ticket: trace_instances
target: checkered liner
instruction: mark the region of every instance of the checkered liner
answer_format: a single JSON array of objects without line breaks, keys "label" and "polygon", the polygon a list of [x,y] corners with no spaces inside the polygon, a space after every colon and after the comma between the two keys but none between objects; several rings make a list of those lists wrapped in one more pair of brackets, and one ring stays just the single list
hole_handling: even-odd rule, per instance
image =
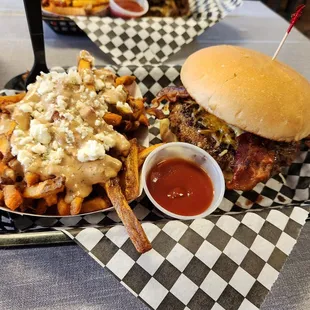
[{"label": "checkered liner", "polygon": [[199,310],[204,309],[221,310],[254,310],[260,307],[292,249],[308,214],[306,210],[298,207],[280,210],[265,210],[258,212],[249,212],[233,216],[224,215],[207,219],[200,219],[187,222],[175,221],[151,223],[144,223],[143,227],[149,239],[152,243],[153,249],[145,254],[141,255],[136,252],[123,226],[118,225],[108,229],[86,228],[72,235],[68,229],[64,232],[87,251],[91,257],[103,267],[108,268],[121,282],[129,290],[153,309],[170,309],[179,310],[184,309]]},{"label": "checkered liner", "polygon": [[96,43],[103,52],[111,57],[116,64],[128,65],[131,64],[156,64],[165,62],[170,56],[176,53],[186,44],[192,42],[195,37],[203,33],[207,28],[212,26],[221,19],[238,6],[242,4],[242,0],[190,0],[190,5],[191,17],[187,18],[146,18],[127,20],[119,18],[101,17],[81,17],[71,16],[80,29],[84,31],[93,42]]},{"label": "checkered liner", "polygon": [[[305,145],[295,162],[283,173],[285,180],[285,184],[279,175],[274,176],[265,183],[260,183],[251,191],[246,192],[236,191],[226,191],[224,199],[216,214],[221,214],[229,212],[241,212],[245,210],[249,210],[292,205],[310,205],[310,194],[309,190],[310,178],[310,153]],[[136,66],[132,65],[124,67],[112,66],[108,67],[119,75],[133,75],[137,77],[137,81],[143,95],[147,98],[147,102],[150,103],[152,99],[162,88],[168,85],[181,85],[179,74],[181,67],[160,65],[156,66],[149,65],[143,66]],[[10,215],[14,222],[17,230],[22,230],[40,227],[79,226],[96,225],[100,226],[112,225],[120,221],[113,210],[112,212],[106,213],[101,213],[71,218],[64,218],[56,219],[27,217],[29,216]],[[130,204],[140,220],[149,221],[156,221],[162,219],[163,215],[155,208],[145,195]],[[161,142],[159,131],[159,123],[150,117],[149,140],[151,145]],[[10,230],[14,229],[14,225],[8,225],[12,221],[7,220],[3,220],[0,228]],[[15,91],[5,91],[10,94]],[[8,217],[4,212],[2,217]]]}]

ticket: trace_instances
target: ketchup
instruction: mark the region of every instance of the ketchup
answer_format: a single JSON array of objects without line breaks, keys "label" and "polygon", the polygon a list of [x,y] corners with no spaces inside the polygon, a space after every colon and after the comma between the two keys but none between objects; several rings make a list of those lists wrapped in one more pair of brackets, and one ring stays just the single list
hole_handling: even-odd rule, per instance
[{"label": "ketchup", "polygon": [[115,0],[115,3],[124,9],[133,12],[141,12],[143,11],[143,7],[137,2],[133,0]]},{"label": "ketchup", "polygon": [[176,158],[162,161],[152,168],[147,177],[147,185],[151,195],[163,208],[173,213],[186,216],[192,216],[197,215],[205,211],[211,204],[214,194],[213,184],[209,176],[204,170],[194,163],[183,159]]}]

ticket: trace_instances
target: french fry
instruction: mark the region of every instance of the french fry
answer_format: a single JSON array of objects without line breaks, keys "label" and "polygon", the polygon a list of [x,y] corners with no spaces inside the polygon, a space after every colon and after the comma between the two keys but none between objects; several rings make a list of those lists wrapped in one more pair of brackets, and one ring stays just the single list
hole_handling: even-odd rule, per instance
[{"label": "french fry", "polygon": [[85,87],[86,87],[90,90],[91,90],[95,91],[94,78],[94,76],[92,70],[92,64],[93,58],[87,51],[83,50],[80,53],[78,61],[78,71],[82,77]]},{"label": "french fry", "polygon": [[64,199],[65,198],[60,198],[58,201],[57,206],[58,214],[62,216],[69,215],[70,215],[70,204],[66,203]]},{"label": "french fry", "polygon": [[144,253],[152,249],[152,247],[140,223],[131,209],[126,200],[119,185],[117,177],[108,181],[108,182],[103,185],[109,198],[111,201],[119,217],[122,221],[132,242],[136,249],[140,253]]},{"label": "french fry", "polygon": [[4,201],[4,195],[3,190],[0,190],[0,205],[3,205]]},{"label": "french fry", "polygon": [[11,184],[15,182],[16,180],[16,175],[14,171],[5,164],[2,162],[0,162],[0,179],[2,184]]},{"label": "french fry", "polygon": [[64,190],[64,183],[65,179],[64,178],[60,176],[53,179],[49,179],[45,181],[36,184],[25,188],[23,195],[26,198],[32,198],[36,199],[43,198],[47,196],[61,192]]},{"label": "french fry", "polygon": [[35,185],[36,184],[40,181],[40,176],[36,173],[30,172],[26,172],[25,176],[24,177],[26,183],[28,187],[31,186]]},{"label": "french fry", "polygon": [[23,198],[20,192],[16,189],[14,185],[5,185],[3,189],[4,201],[5,205],[10,209],[12,210],[16,210],[22,203],[23,202]]},{"label": "french fry", "polygon": [[26,93],[24,92],[9,96],[0,96],[0,106],[1,108],[9,104],[16,103],[20,101],[25,97]]},{"label": "french fry", "polygon": [[121,85],[129,85],[133,83],[136,79],[136,77],[134,76],[120,76],[122,77],[117,77],[115,82],[116,84],[116,86]]},{"label": "french fry", "polygon": [[145,114],[141,114],[138,120],[140,124],[142,124],[148,127],[149,125],[149,121]]},{"label": "french fry", "polygon": [[117,126],[121,124],[122,118],[122,116],[114,113],[107,112],[107,114],[106,112],[103,118],[106,123],[113,126]]},{"label": "french fry", "polygon": [[81,211],[83,200],[83,198],[79,197],[75,197],[72,201],[70,207],[70,214],[72,215],[76,215],[80,213]]},{"label": "french fry", "polygon": [[96,197],[94,198],[93,198],[83,202],[81,210],[81,213],[86,213],[101,210],[108,208],[111,206],[111,203],[107,197],[101,198],[103,197]]},{"label": "french fry", "polygon": [[46,201],[44,199],[40,199],[37,204],[36,208],[34,210],[36,214],[41,215],[45,213],[46,213],[47,209],[48,206]]},{"label": "french fry", "polygon": [[121,177],[121,182],[122,188],[124,195],[127,200],[127,201],[131,201],[135,199],[139,196],[139,189],[140,185],[139,183],[138,160],[138,152],[137,139],[133,139],[130,141],[131,145],[129,153],[125,160],[124,165],[124,169],[123,173]]},{"label": "french fry", "polygon": [[52,194],[47,196],[43,199],[45,200],[48,207],[52,206],[57,204],[57,200],[58,200],[57,194]]},{"label": "french fry", "polygon": [[3,134],[1,135],[0,136],[0,152],[3,156],[3,158],[8,158],[10,154],[10,144],[8,138]]},{"label": "french fry", "polygon": [[12,120],[9,120],[6,114],[2,114],[1,116],[0,123],[0,134],[4,134],[7,138],[10,138],[15,128],[16,124],[16,122]]},{"label": "french fry", "polygon": [[139,152],[138,156],[139,160],[139,169],[142,166],[147,156],[154,150],[160,146],[164,144],[162,143],[158,143],[160,144],[156,144],[149,147],[140,152]]}]

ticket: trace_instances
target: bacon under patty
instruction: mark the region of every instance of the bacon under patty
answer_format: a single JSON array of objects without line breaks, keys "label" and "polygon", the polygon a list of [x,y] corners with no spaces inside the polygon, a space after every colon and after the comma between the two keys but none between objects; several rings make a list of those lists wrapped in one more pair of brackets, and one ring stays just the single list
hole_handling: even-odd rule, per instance
[{"label": "bacon under patty", "polygon": [[[184,87],[177,87],[169,86],[160,91],[157,97],[154,101],[155,105],[159,104],[162,100],[166,100],[170,103],[169,107],[170,111],[169,117],[170,123],[170,129],[177,137],[179,141],[191,143],[200,147],[210,153],[219,164],[223,171],[227,188],[237,190],[251,190],[258,182],[265,181],[273,175],[280,172],[282,167],[290,165],[293,160],[296,156],[299,148],[299,142],[293,142],[291,143],[274,141],[260,137],[251,133],[246,132],[237,137],[233,135],[236,142],[234,146],[223,143],[218,143],[212,138],[211,134],[202,134],[200,125],[196,122],[194,110],[197,105],[187,92]],[[222,156],[224,150],[227,152]]]}]

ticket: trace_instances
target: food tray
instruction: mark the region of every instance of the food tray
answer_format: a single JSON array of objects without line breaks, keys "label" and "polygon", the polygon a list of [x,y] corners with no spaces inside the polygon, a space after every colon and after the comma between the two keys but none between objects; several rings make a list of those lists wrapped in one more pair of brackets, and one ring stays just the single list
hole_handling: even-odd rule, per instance
[{"label": "food tray", "polygon": [[86,35],[84,31],[83,31],[78,27],[74,21],[67,17],[53,17],[45,15],[42,15],[42,18],[45,23],[55,32],[59,34],[66,35],[80,36],[84,36]]},{"label": "food tray", "polygon": [[[310,206],[310,195],[309,191],[310,177],[308,167],[310,164],[310,153],[307,147],[303,144],[301,153],[292,165],[282,173],[286,180],[284,181],[278,174],[264,183],[260,183],[252,190],[247,192],[235,191],[226,191],[224,199],[220,207],[213,215],[229,214],[247,211],[257,211],[262,209],[281,208],[288,206],[298,206],[305,207]],[[59,236],[59,233],[55,234],[54,229],[59,229],[65,227],[83,227],[91,225],[106,227],[120,222],[114,211],[90,215],[82,215],[70,218],[44,218],[28,216],[23,216],[1,211],[0,228],[1,233],[7,233],[27,231],[31,230],[40,231],[46,231],[51,230],[50,235]],[[109,67],[117,72],[120,75],[135,75],[139,86],[144,97],[146,97],[148,102],[164,87],[170,85],[180,85],[180,66],[169,66],[163,65],[153,66],[149,65],[143,66],[132,66],[123,67],[113,66]],[[165,218],[152,204],[147,197],[142,195],[137,201],[132,202],[131,206],[136,213],[139,220],[155,222],[164,220]],[[150,144],[155,144],[160,142],[159,125],[152,117],[150,120],[151,125],[149,129],[149,140]],[[22,89],[23,83],[20,76],[11,80],[6,86],[8,88],[17,88]],[[25,238],[25,244],[29,244],[29,240]],[[1,239],[0,244],[4,245],[3,239]],[[8,235],[8,239],[12,241],[12,237]],[[43,238],[37,238],[40,240],[47,240]]]}]

